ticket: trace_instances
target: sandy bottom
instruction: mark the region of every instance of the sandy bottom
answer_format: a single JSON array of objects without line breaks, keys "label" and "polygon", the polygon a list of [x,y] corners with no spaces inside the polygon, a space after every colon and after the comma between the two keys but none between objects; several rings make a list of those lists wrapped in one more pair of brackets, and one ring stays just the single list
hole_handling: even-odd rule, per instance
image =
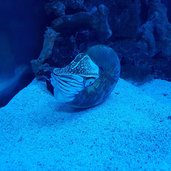
[{"label": "sandy bottom", "polygon": [[155,80],[140,87],[136,87],[129,83],[121,79],[112,94],[105,103],[97,107],[82,111],[72,111],[62,106],[58,106],[56,101],[45,88],[45,84],[35,80],[27,87],[17,94],[9,104],[4,108],[0,108],[0,171],[70,171],[74,170],[87,171],[113,171],[117,170],[122,171],[136,171],[140,170],[149,171],[171,171],[171,83],[160,80]]}]

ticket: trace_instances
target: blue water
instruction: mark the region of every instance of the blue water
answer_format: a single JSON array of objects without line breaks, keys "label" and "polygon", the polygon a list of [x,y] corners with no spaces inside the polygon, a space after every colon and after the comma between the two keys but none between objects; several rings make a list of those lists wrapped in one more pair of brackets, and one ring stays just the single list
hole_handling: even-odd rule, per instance
[{"label": "blue water", "polygon": [[[147,1],[114,0],[110,1],[85,0],[83,4],[82,0],[63,0],[59,1],[47,0],[0,0],[0,171],[85,171],[171,171],[171,56],[169,48],[171,44],[171,0],[161,0],[167,10],[167,14],[159,8],[153,17],[148,20],[149,14]],[[121,67],[121,73],[120,78],[111,94],[104,101],[98,98],[103,97],[109,84],[108,79],[112,82],[112,78],[102,74],[105,83],[97,88],[99,82],[93,76],[83,77],[79,75],[56,75],[62,80],[57,88],[51,82],[51,67],[63,67],[69,64],[77,54],[87,52],[88,48],[100,43],[113,48],[119,59]],[[48,27],[55,29],[51,21],[61,18],[65,9],[65,16],[77,14],[79,16],[55,30],[61,32],[60,36],[52,43],[50,38],[48,42],[44,43],[45,38],[44,34]],[[86,87],[90,87],[87,92],[83,92],[75,103],[78,108],[83,100],[91,102],[95,99],[99,100],[101,104],[85,109],[76,109],[59,102],[53,95],[55,89],[58,96],[63,100],[75,98],[79,91]],[[44,61],[47,65],[45,70],[37,73],[36,78],[30,61],[38,58],[41,53],[44,44],[46,48],[49,42],[54,44],[49,58]],[[113,61],[106,60],[104,53],[101,59],[97,49],[99,57],[97,61],[100,74],[106,69],[113,76],[112,72],[109,67]],[[143,36],[135,33],[147,22]],[[135,44],[141,39],[145,41],[133,50]],[[81,74],[86,64],[83,66],[78,64]],[[162,16],[162,20],[154,20],[155,16]],[[89,20],[87,14],[93,17]],[[54,14],[55,7],[58,11]],[[142,4],[140,8],[137,2]],[[79,14],[83,12],[83,18]],[[44,54],[49,53],[45,49]],[[52,3],[46,5],[47,1]],[[80,86],[78,90],[74,87]],[[56,5],[50,8],[55,2]],[[88,64],[94,62],[90,60]],[[154,9],[158,7],[154,5]]]}]

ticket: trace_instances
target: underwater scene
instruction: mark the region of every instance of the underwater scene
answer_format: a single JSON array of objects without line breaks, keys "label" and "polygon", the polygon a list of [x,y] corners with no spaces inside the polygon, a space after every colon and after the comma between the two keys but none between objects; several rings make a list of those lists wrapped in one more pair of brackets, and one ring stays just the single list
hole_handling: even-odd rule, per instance
[{"label": "underwater scene", "polygon": [[171,0],[4,0],[0,0],[0,171],[171,171]]}]

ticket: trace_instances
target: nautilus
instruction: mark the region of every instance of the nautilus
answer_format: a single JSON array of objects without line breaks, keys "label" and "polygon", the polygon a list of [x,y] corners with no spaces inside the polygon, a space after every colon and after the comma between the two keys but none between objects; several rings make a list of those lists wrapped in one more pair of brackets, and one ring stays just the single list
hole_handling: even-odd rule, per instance
[{"label": "nautilus", "polygon": [[54,89],[54,95],[59,103],[63,103],[71,107],[76,108],[89,108],[95,106],[104,102],[106,98],[110,95],[115,86],[118,81],[120,74],[120,63],[117,55],[115,51],[111,48],[107,46],[103,45],[96,45],[91,47],[84,53],[78,54],[75,58],[70,64],[65,67],[61,68],[54,68],[54,69],[51,75],[51,83]]}]

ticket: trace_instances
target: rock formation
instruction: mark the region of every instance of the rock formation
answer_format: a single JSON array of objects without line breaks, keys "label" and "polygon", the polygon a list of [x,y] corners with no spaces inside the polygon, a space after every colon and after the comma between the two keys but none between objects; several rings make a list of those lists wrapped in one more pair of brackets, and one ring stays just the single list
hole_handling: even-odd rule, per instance
[{"label": "rock formation", "polygon": [[[89,46],[101,43],[110,46],[116,50],[120,57],[122,66],[122,77],[137,79],[140,81],[144,81],[149,76],[171,80],[171,74],[170,70],[171,60],[171,25],[168,20],[166,7],[161,0],[145,0],[147,1],[139,0],[111,0],[107,1],[103,0],[74,0],[70,1],[66,0],[49,0],[46,6],[47,12],[52,15],[53,20],[51,26],[58,36],[54,39],[53,48],[51,47],[51,53],[47,61],[46,59],[42,64],[47,66],[47,64],[51,67],[58,66],[58,67],[66,65],[73,60],[74,57],[80,52],[84,52]],[[45,76],[41,70],[40,70],[39,74]],[[44,47],[42,52],[48,47]],[[36,61],[31,62],[35,63]]]}]

